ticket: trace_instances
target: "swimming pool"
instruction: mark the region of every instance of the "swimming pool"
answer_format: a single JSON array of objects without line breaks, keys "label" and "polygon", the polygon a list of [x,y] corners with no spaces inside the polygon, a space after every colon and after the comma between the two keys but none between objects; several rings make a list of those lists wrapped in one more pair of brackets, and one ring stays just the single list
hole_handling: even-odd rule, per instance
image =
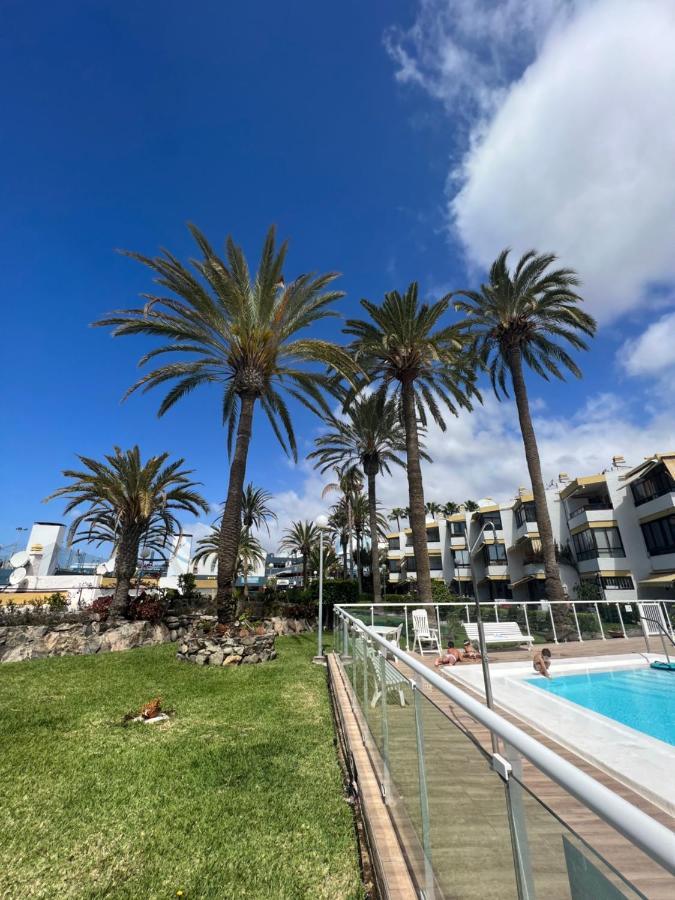
[{"label": "swimming pool", "polygon": [[671,745],[675,745],[675,672],[662,671],[646,668],[564,675],[550,681],[539,677],[525,679],[529,683],[542,690],[601,714]]}]

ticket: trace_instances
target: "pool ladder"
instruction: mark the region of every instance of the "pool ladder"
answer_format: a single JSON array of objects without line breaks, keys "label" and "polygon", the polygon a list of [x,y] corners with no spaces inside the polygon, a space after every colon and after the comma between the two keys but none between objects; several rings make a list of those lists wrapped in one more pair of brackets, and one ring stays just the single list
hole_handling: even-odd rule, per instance
[{"label": "pool ladder", "polygon": [[[648,623],[656,628],[662,643],[664,653],[666,660],[665,664],[659,661],[653,661],[649,663],[652,668],[664,670],[675,671],[675,663],[671,661],[666,640],[670,642],[671,646],[675,647],[675,643],[661,621],[659,619],[640,613],[640,618],[644,623]],[[644,629],[647,646],[649,650],[649,644],[647,636],[649,632],[647,628]]]}]

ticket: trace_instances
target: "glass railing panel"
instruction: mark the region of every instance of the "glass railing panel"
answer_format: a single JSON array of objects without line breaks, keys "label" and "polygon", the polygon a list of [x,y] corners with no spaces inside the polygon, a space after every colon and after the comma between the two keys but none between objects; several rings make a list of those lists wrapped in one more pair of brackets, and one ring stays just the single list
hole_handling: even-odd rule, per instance
[{"label": "glass railing panel", "polygon": [[[575,900],[582,897],[619,899],[626,898],[632,899],[645,897],[595,850],[584,841],[524,786],[512,772],[509,782],[509,794],[520,879],[523,885],[523,894],[528,897],[545,897],[549,900]],[[514,752],[509,750],[509,757],[513,760]]]},{"label": "glass railing panel", "polygon": [[428,846],[436,883],[443,897],[515,899],[518,895],[515,873],[505,787],[503,782],[491,767],[489,757],[470,736],[427,698],[420,693],[425,783],[428,809]]}]

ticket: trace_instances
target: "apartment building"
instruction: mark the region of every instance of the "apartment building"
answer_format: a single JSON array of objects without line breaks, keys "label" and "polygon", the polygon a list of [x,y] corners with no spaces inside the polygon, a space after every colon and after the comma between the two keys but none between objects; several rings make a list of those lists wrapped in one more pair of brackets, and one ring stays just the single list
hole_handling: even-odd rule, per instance
[{"label": "apartment building", "polygon": [[[594,581],[606,599],[624,603],[675,599],[675,451],[657,454],[629,469],[618,456],[606,471],[570,480],[564,473],[545,491],[564,591],[573,600],[579,581]],[[478,510],[426,521],[431,577],[443,580],[457,595],[473,597],[478,590],[479,600],[545,600],[545,580],[541,545],[532,493],[522,487],[514,499],[504,504],[481,500]],[[410,528],[388,534],[388,580],[394,584],[417,576]]]}]

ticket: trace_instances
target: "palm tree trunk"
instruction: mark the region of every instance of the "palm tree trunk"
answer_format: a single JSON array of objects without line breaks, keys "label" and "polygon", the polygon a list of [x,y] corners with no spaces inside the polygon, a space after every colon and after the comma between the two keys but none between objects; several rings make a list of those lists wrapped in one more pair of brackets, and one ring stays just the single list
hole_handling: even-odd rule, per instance
[{"label": "palm tree trunk", "polygon": [[410,512],[409,517],[416,563],[416,577],[420,602],[432,603],[431,582],[428,550],[426,538],[426,521],[423,483],[421,471],[418,433],[413,386],[410,382],[402,382],[402,408],[406,442],[407,476],[408,480]]},{"label": "palm tree trunk", "polygon": [[354,579],[354,556],[352,540],[353,530],[353,517],[351,504],[348,497],[346,497],[347,510],[348,516],[348,535],[349,557],[349,562],[350,578]]},{"label": "palm tree trunk", "polygon": [[303,589],[306,590],[308,586],[308,555],[304,553],[302,555],[302,575]]},{"label": "palm tree trunk", "polygon": [[343,577],[345,581],[348,580],[348,571],[347,552],[348,542],[346,539],[343,541],[341,541],[343,558]]},{"label": "palm tree trunk", "polygon": [[126,613],[131,586],[131,582],[137,566],[141,534],[137,528],[122,531],[115,558],[115,571],[116,585],[109,613],[110,616],[121,616]]},{"label": "palm tree trunk", "polygon": [[242,495],[246,471],[247,457],[251,437],[253,415],[256,397],[254,393],[240,394],[241,405],[235,449],[230,470],[228,492],[219,535],[218,563],[216,601],[219,623],[228,624],[234,621],[236,610],[236,601],[234,594],[235,571],[241,524]]},{"label": "palm tree trunk", "polygon": [[362,593],[363,587],[363,569],[361,552],[362,542],[362,533],[357,530],[356,533],[356,561],[357,575],[359,598]]},{"label": "palm tree trunk", "polygon": [[371,541],[371,569],[373,593],[373,602],[379,602],[381,590],[379,563],[379,555],[378,544],[376,488],[376,476],[377,468],[371,465],[367,465],[366,470],[368,488],[369,522]]},{"label": "palm tree trunk", "polygon": [[550,518],[546,502],[545,489],[541,469],[541,465],[536,438],[532,422],[522,364],[521,352],[517,347],[510,350],[507,355],[507,361],[511,374],[528,469],[532,486],[537,523],[542,546],[546,584],[546,594],[550,601],[565,601],[555,551],[555,546]]}]

